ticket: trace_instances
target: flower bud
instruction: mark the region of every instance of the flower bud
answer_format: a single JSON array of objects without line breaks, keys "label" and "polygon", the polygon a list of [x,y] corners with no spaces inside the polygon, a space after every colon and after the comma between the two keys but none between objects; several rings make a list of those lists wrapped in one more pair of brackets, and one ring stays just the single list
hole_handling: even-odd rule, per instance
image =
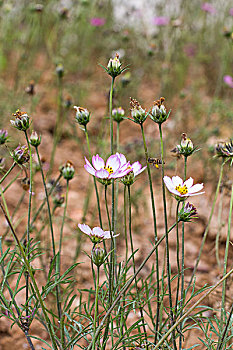
[{"label": "flower bud", "polygon": [[8,138],[8,134],[7,130],[1,129],[0,132],[0,145],[5,144],[5,142],[6,142]]},{"label": "flower bud", "polygon": [[231,140],[228,142],[219,142],[216,146],[216,152],[218,157],[228,158],[233,160],[233,139],[229,139]]},{"label": "flower bud", "polygon": [[41,141],[41,136],[38,136],[37,132],[35,131],[33,131],[30,137],[30,140],[29,141],[32,146],[37,147],[40,145]]},{"label": "flower bud", "polygon": [[191,203],[187,202],[185,206],[181,209],[178,215],[178,217],[179,221],[188,222],[199,217],[197,215],[197,210]]},{"label": "flower bud", "polygon": [[54,193],[56,194],[52,196],[52,199],[55,206],[58,207],[62,206],[62,203],[63,205],[65,199],[63,194],[62,194],[58,192],[56,193]]},{"label": "flower bud", "polygon": [[125,185],[132,185],[134,183],[135,177],[133,170],[132,171],[128,173],[128,174],[123,177],[122,177],[120,181]]},{"label": "flower bud", "polygon": [[146,110],[142,108],[138,101],[135,99],[130,98],[130,104],[131,110],[130,108],[132,119],[133,117],[134,122],[138,123],[138,124],[142,125],[145,120],[146,120],[147,116]]},{"label": "flower bud", "polygon": [[107,68],[107,73],[114,78],[120,74],[121,74],[122,70],[121,69],[121,63],[119,59],[119,55],[117,53],[114,59],[111,58],[108,63]]},{"label": "flower bud", "polygon": [[61,78],[63,77],[64,73],[64,67],[60,62],[56,67],[56,72],[58,76],[58,78],[62,79]]},{"label": "flower bud", "polygon": [[30,158],[28,147],[25,145],[23,146],[19,146],[14,150],[12,151],[11,155],[13,159],[17,164],[22,165],[28,162]]},{"label": "flower bud", "polygon": [[74,106],[74,109],[76,109],[76,114],[75,119],[77,123],[83,126],[86,126],[88,123],[90,119],[90,113],[86,108]]},{"label": "flower bud", "polygon": [[105,252],[103,248],[96,246],[98,247],[96,247],[92,249],[91,257],[94,264],[98,267],[99,267],[104,263],[105,257]]},{"label": "flower bud", "polygon": [[74,171],[74,167],[72,163],[73,162],[67,161],[65,165],[61,169],[62,176],[68,181],[72,179],[74,175],[75,169]]},{"label": "flower bud", "polygon": [[155,101],[153,108],[152,106],[151,115],[151,119],[155,122],[159,124],[161,124],[167,120],[169,116],[170,112],[167,113],[165,106],[164,107],[163,103],[165,100],[164,96],[163,98],[162,96],[159,100]]},{"label": "flower bud", "polygon": [[183,133],[181,137],[181,141],[179,145],[178,145],[173,149],[170,151],[173,152],[179,159],[182,155],[185,157],[187,157],[191,155],[198,150],[196,146],[195,148],[191,140],[187,136],[187,134]]},{"label": "flower bud", "polygon": [[124,120],[124,118],[125,112],[123,108],[119,107],[117,108],[116,108],[112,110],[112,114],[113,120],[117,122],[118,123],[119,123]]},{"label": "flower bud", "polygon": [[24,112],[19,111],[21,110],[17,110],[13,115],[15,118],[15,120],[10,120],[11,124],[17,129],[21,131],[25,131],[29,128],[30,124],[30,117]]}]

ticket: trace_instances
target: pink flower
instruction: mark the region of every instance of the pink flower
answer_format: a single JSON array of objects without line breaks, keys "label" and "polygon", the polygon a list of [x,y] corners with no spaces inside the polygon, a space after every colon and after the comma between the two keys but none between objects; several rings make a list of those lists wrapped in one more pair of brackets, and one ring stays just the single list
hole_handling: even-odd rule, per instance
[{"label": "pink flower", "polygon": [[157,16],[159,17],[154,17],[153,20],[153,24],[159,26],[165,26],[169,24],[170,20],[170,18],[169,17],[161,16]]},{"label": "pink flower", "polygon": [[216,13],[216,9],[215,8],[211,3],[205,2],[206,3],[202,3],[201,8],[202,10],[211,14],[215,14]]},{"label": "pink flower", "polygon": [[193,196],[205,193],[203,192],[198,192],[203,189],[203,184],[197,184],[193,185],[193,180],[191,177],[187,180],[184,183],[183,180],[178,176],[174,176],[171,178],[167,176],[164,176],[163,180],[168,190],[173,194],[180,200],[185,199],[190,196]]},{"label": "pink flower", "polygon": [[91,18],[90,23],[92,26],[99,27],[104,25],[106,21],[105,18],[96,17],[92,17],[94,18]]},{"label": "pink flower", "polygon": [[[98,243],[103,240],[106,239],[111,239],[111,235],[110,231],[105,231],[103,230],[99,227],[94,227],[92,230],[89,226],[85,224],[78,224],[78,226],[81,231],[89,236],[93,244],[94,243]],[[114,234],[112,231],[112,237],[115,237],[119,235],[120,234]]]},{"label": "pink flower", "polygon": [[232,16],[233,16],[233,8],[230,8],[229,11],[229,15]]},{"label": "pink flower", "polygon": [[111,155],[108,159],[107,158],[106,165],[104,161],[98,154],[92,157],[92,164],[88,161],[86,157],[85,158],[86,163],[84,167],[88,173],[89,172],[92,175],[98,178],[100,182],[106,185],[110,184],[112,178],[113,179],[120,178],[128,174],[132,169],[127,167],[131,164],[127,162],[125,156],[122,154],[116,153],[115,155]]},{"label": "pink flower", "polygon": [[194,57],[196,54],[196,46],[192,44],[188,44],[184,46],[184,50],[183,48],[185,54],[189,57]]},{"label": "pink flower", "polygon": [[233,88],[233,78],[229,75],[225,75],[223,78],[223,80],[225,83],[226,84],[231,88]]}]

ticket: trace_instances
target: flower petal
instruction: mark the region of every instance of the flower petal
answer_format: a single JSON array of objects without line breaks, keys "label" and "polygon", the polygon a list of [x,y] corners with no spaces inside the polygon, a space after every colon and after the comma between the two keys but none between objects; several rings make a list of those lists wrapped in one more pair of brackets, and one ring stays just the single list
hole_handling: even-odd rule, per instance
[{"label": "flower petal", "polygon": [[104,231],[99,227],[94,227],[92,231],[94,236],[100,237],[103,238],[104,236]]},{"label": "flower petal", "polygon": [[92,157],[92,163],[96,170],[100,170],[100,169],[104,168],[105,164],[103,159],[97,154],[97,155]]},{"label": "flower petal", "polygon": [[108,159],[106,163],[106,167],[110,167],[112,168],[114,172],[119,169],[121,164],[120,159],[118,156],[119,155],[114,154],[116,155],[111,155]]},{"label": "flower petal", "polygon": [[96,170],[95,172],[95,170],[87,159],[85,156],[85,158],[86,164],[84,166],[85,170],[89,172],[91,175],[95,175]]},{"label": "flower petal", "polygon": [[190,178],[184,182],[184,185],[186,185],[188,189],[192,187],[193,185],[193,180],[190,176]]},{"label": "flower petal", "polygon": [[92,234],[92,230],[91,229],[88,225],[84,224],[78,224],[79,229],[84,233],[90,236]]},{"label": "flower petal", "polygon": [[[110,231],[104,231],[104,239],[110,239],[111,237]],[[118,236],[121,234],[114,234],[114,232],[112,232],[112,236],[113,238]]]},{"label": "flower petal", "polygon": [[188,193],[191,194],[195,193],[203,189],[204,185],[203,187],[203,184],[195,184],[195,185],[188,189]]},{"label": "flower petal", "polygon": [[165,175],[163,179],[165,184],[169,191],[174,190],[174,185],[170,177],[166,176]]},{"label": "flower petal", "polygon": [[205,192],[204,191],[203,192],[193,193],[187,195],[189,196],[194,196],[204,194]]},{"label": "flower petal", "polygon": [[183,185],[183,180],[178,176],[173,176],[172,178],[172,182],[175,189],[176,186]]},{"label": "flower petal", "polygon": [[116,156],[117,154],[120,161],[120,167],[127,163],[126,157],[122,154],[120,153],[116,153]]},{"label": "flower petal", "polygon": [[109,173],[108,171],[104,169],[99,169],[101,170],[97,170],[95,173],[95,176],[99,178],[105,179],[109,178]]}]

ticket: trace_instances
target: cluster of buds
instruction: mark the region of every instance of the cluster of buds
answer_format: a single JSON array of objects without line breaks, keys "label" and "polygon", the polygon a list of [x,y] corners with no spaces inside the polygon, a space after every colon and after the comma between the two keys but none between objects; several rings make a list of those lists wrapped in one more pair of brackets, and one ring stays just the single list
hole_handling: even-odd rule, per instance
[{"label": "cluster of buds", "polygon": [[6,144],[4,143],[6,142],[8,138],[8,134],[7,130],[1,129],[0,132],[0,145]]},{"label": "cluster of buds", "polygon": [[178,216],[179,221],[188,222],[192,221],[192,219],[194,219],[198,218],[197,213],[197,209],[191,203],[187,202],[182,208],[179,213]]},{"label": "cluster of buds", "polygon": [[56,72],[59,79],[61,79],[64,75],[64,66],[60,63],[58,64],[57,64],[56,68]]},{"label": "cluster of buds", "polygon": [[170,110],[167,114],[166,108],[163,103],[164,103],[165,99],[164,97],[161,97],[159,100],[155,101],[153,106],[151,112],[150,116],[153,121],[159,124],[161,124],[167,120],[170,114]]},{"label": "cluster of buds", "polygon": [[65,165],[61,167],[61,173],[65,180],[69,181],[70,180],[73,178],[75,170],[74,171],[74,167],[71,161],[67,161]]},{"label": "cluster of buds", "polygon": [[98,246],[97,246],[92,249],[91,258],[94,264],[98,267],[99,267],[104,263],[105,259],[106,256],[105,251],[104,249]]},{"label": "cluster of buds", "polygon": [[15,116],[15,120],[10,120],[11,124],[17,129],[21,131],[25,131],[29,128],[30,124],[30,117],[24,112],[19,111],[21,110],[17,110],[13,115],[14,118]]},{"label": "cluster of buds", "polygon": [[194,147],[192,142],[191,139],[188,138],[186,133],[182,133],[181,140],[180,144],[178,145],[173,149],[171,151],[175,156],[179,158],[183,155],[185,157],[187,157],[191,155],[195,152],[197,151],[197,147]]},{"label": "cluster of buds", "polygon": [[118,123],[119,123],[124,120],[125,112],[123,108],[121,107],[117,107],[119,108],[116,108],[112,110],[112,114],[113,120],[117,122]]},{"label": "cluster of buds", "polygon": [[28,147],[25,145],[23,146],[19,146],[14,150],[11,153],[11,155],[13,159],[17,164],[22,165],[28,162],[30,158]]},{"label": "cluster of buds", "polygon": [[90,120],[90,113],[86,108],[74,106],[74,109],[76,109],[76,113],[75,120],[78,124],[85,127],[88,123]]},{"label": "cluster of buds", "polygon": [[36,131],[33,131],[30,137],[30,140],[29,141],[32,146],[37,147],[40,145],[41,141],[41,135],[39,136]]},{"label": "cluster of buds", "polygon": [[143,109],[137,100],[130,97],[130,109],[131,115],[133,119],[134,122],[138,124],[142,125],[143,123],[146,119],[148,114],[147,114],[145,109]]},{"label": "cluster of buds", "polygon": [[231,160],[231,166],[233,162],[233,139],[229,139],[231,140],[228,142],[221,142],[217,144],[215,150],[216,148],[217,157],[221,157],[226,159],[227,160]]}]

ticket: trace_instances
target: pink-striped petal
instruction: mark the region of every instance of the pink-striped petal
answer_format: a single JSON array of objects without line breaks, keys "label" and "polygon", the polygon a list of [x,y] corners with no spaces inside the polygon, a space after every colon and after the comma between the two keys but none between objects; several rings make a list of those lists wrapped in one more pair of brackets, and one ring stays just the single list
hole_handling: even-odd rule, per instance
[{"label": "pink-striped petal", "polygon": [[108,159],[106,163],[106,167],[110,167],[113,169],[113,173],[114,172],[120,168],[120,160],[118,156],[119,155],[111,155]]},{"label": "pink-striped petal", "polygon": [[103,159],[97,154],[97,155],[92,157],[92,163],[94,167],[96,170],[100,170],[100,169],[104,168],[105,164]]},{"label": "pink-striped petal", "polygon": [[103,238],[104,236],[104,231],[99,227],[94,227],[92,231],[94,236],[100,237]]},{"label": "pink-striped petal", "polygon": [[97,170],[95,173],[95,176],[99,178],[105,179],[109,178],[109,173],[108,171],[104,169],[99,169],[101,170]]},{"label": "pink-striped petal", "polygon": [[85,158],[86,164],[84,166],[85,170],[89,172],[91,175],[95,175],[95,170],[87,159],[85,156]]},{"label": "pink-striped petal", "polygon": [[122,154],[120,153],[116,153],[116,156],[117,154],[120,161],[120,167],[121,167],[125,164],[127,163],[126,157]]},{"label": "pink-striped petal", "polygon": [[165,184],[169,191],[171,191],[175,189],[174,186],[174,185],[170,177],[166,176],[165,175],[163,179]]},{"label": "pink-striped petal", "polygon": [[88,225],[84,224],[78,224],[79,229],[84,233],[90,236],[92,234],[92,230],[91,229]]}]

